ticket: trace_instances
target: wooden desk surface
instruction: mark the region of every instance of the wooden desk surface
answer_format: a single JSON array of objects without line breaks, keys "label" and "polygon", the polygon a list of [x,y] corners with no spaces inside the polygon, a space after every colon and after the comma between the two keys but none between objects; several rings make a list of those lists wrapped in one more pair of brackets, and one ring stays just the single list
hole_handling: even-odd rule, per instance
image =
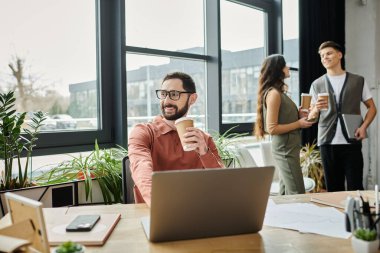
[{"label": "wooden desk surface", "polygon": [[[289,252],[296,252],[321,253],[332,252],[337,253],[341,252],[348,253],[353,252],[350,239],[339,239],[320,235],[310,234],[302,234],[296,231],[289,230],[264,226],[260,233],[231,236],[218,237],[202,239],[159,243],[152,243],[148,242],[140,222],[140,218],[149,215],[149,208],[144,204],[117,204],[106,206],[85,206],[65,208],[50,208],[44,209],[44,213],[47,225],[49,224],[49,220],[57,219],[60,215],[70,214],[91,213],[121,213],[122,217],[104,246],[102,247],[93,247],[87,246],[86,252],[90,253],[97,252],[117,253],[121,252],[136,253],[163,253],[161,252],[170,253],[191,253],[225,253],[234,252],[243,253],[264,252],[268,253]],[[272,198],[277,204],[284,203],[292,203],[309,202],[311,194],[298,195],[273,197]]]}]

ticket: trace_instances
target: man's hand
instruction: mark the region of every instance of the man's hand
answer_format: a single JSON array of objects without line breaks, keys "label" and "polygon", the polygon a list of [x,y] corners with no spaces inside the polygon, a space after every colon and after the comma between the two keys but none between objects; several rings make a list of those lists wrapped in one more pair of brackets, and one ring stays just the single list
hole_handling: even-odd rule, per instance
[{"label": "man's hand", "polygon": [[325,99],[321,97],[318,97],[318,99],[316,103],[315,102],[315,107],[319,110],[317,111],[322,111],[320,110],[324,109],[328,108],[329,104],[328,106],[328,100]]},{"label": "man's hand", "polygon": [[357,130],[356,128],[355,134],[355,138],[358,140],[362,140],[366,138],[367,137],[366,134],[366,128],[363,126],[359,127]]},{"label": "man's hand", "polygon": [[189,147],[194,148],[195,151],[201,156],[207,153],[208,149],[207,143],[206,143],[202,132],[200,129],[193,127],[190,127],[186,128],[187,132],[183,135],[184,139],[183,140],[186,146],[187,144],[188,146]]}]

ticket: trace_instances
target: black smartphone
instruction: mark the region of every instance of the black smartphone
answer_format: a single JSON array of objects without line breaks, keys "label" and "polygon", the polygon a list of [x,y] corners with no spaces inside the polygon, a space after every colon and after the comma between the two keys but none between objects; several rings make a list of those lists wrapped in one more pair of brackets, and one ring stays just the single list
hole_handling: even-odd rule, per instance
[{"label": "black smartphone", "polygon": [[66,231],[69,232],[74,232],[91,231],[92,229],[99,220],[100,219],[100,215],[79,215],[66,227]]}]

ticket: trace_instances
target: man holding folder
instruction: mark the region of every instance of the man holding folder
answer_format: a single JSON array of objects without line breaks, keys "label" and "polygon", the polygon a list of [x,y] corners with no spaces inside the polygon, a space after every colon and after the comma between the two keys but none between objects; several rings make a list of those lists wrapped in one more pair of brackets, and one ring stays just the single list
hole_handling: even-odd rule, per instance
[{"label": "man holding folder", "polygon": [[[361,140],[366,138],[366,130],[376,115],[376,107],[367,84],[362,76],[356,75],[345,71],[342,67],[341,61],[344,55],[343,48],[338,44],[332,41],[327,41],[320,44],[319,51],[322,65],[326,68],[327,73],[315,80],[312,84],[310,91],[312,95],[312,108],[308,119],[319,119],[318,126],[318,145],[320,149],[322,161],[324,167],[326,187],[328,191],[345,191],[345,179],[347,183],[347,190],[359,190],[363,189],[363,160]],[[355,114],[360,115],[360,105],[362,102],[366,106],[367,110],[363,123],[355,130],[355,141],[351,140],[343,129],[343,119],[342,114]]]}]

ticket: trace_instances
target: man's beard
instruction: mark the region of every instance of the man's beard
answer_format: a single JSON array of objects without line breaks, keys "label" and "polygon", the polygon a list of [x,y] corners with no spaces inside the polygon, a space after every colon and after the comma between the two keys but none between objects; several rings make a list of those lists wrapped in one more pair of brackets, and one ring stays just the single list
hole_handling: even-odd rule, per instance
[{"label": "man's beard", "polygon": [[[172,104],[162,105],[161,108],[162,113],[163,117],[167,120],[176,120],[182,117],[188,112],[189,107],[188,100],[190,99],[187,99],[186,104],[179,110],[178,111],[178,106]],[[171,107],[175,109],[175,113],[171,115],[167,115],[165,112],[165,107]]]}]

